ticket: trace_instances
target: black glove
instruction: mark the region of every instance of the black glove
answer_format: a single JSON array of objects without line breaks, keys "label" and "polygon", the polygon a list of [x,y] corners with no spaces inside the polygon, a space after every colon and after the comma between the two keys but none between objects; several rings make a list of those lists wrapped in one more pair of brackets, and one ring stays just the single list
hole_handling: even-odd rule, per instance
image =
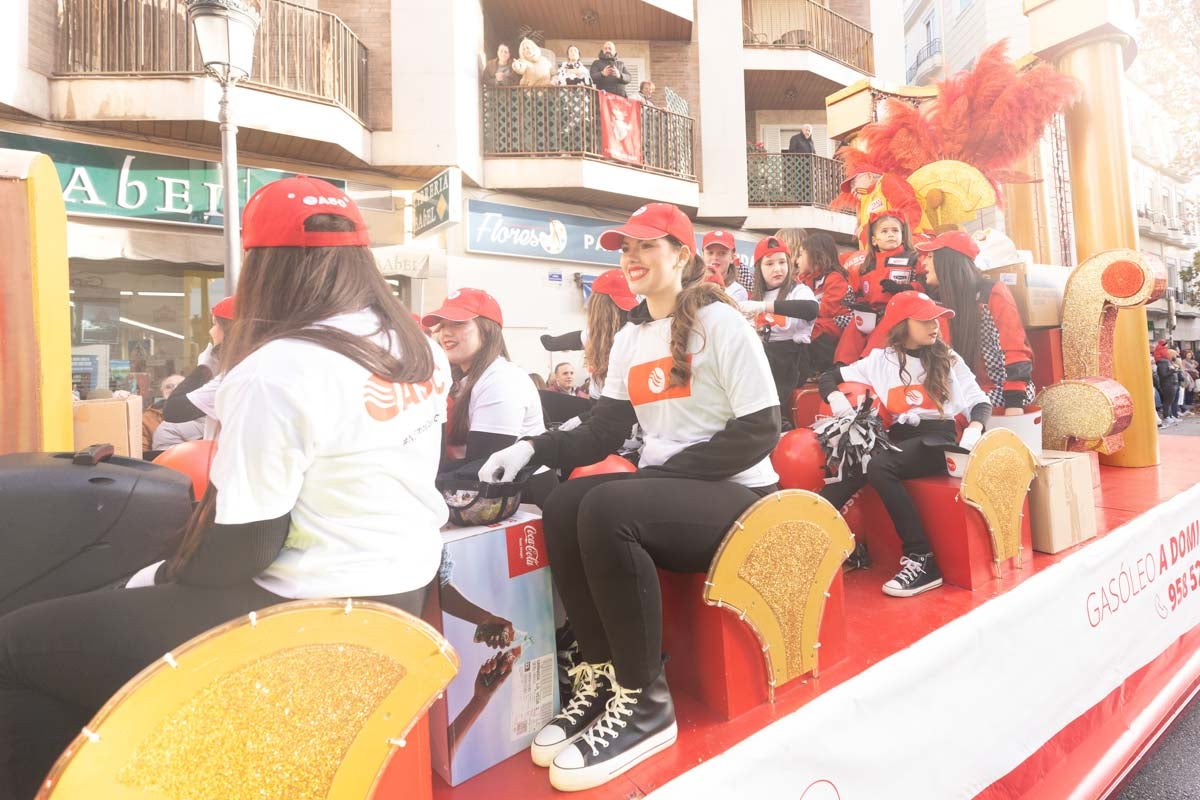
[{"label": "black glove", "polygon": [[583,350],[582,331],[574,331],[557,336],[553,336],[546,334],[540,336],[540,341],[545,350],[552,352]]},{"label": "black glove", "polygon": [[882,279],[879,284],[884,291],[890,294],[895,294],[906,291],[912,290],[912,285],[897,282],[890,279]]}]

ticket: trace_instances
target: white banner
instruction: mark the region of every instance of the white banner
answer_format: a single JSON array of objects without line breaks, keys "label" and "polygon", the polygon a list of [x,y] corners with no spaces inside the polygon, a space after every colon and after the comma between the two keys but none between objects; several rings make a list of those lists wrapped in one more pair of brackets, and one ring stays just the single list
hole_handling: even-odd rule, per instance
[{"label": "white banner", "polygon": [[800,800],[914,800],[971,798],[1011,771],[1071,721],[1081,716],[1200,621],[1200,485],[1189,489],[883,661],[648,795],[653,800],[731,797],[788,797]]}]

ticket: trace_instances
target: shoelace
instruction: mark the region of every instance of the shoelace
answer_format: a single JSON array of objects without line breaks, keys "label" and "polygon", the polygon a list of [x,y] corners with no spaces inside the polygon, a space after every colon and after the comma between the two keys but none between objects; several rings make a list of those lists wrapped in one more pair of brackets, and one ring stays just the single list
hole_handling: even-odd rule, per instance
[{"label": "shoelace", "polygon": [[901,562],[902,569],[900,573],[896,576],[896,580],[902,583],[910,583],[916,579],[924,570],[924,563],[921,561],[914,560],[902,555]]},{"label": "shoelace", "polygon": [[619,732],[614,726],[625,728],[628,724],[622,717],[632,716],[633,708],[627,708],[626,704],[634,705],[638,702],[637,695],[641,695],[642,689],[627,689],[612,681],[614,696],[607,702],[604,714],[582,735],[581,740],[590,747],[593,756],[598,754],[597,744],[607,748],[611,739],[615,739]]},{"label": "shoelace", "polygon": [[590,699],[597,697],[599,693],[599,684],[598,677],[605,677],[615,686],[615,674],[611,662],[596,664],[583,662],[568,671],[568,675],[573,678],[573,695],[567,706],[555,717],[568,720],[573,725],[576,721],[576,717],[583,714]]}]

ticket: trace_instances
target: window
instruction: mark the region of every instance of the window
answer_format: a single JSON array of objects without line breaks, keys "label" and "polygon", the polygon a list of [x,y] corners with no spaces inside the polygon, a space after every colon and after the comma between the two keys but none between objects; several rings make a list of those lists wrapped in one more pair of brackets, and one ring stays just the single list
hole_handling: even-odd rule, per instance
[{"label": "window", "polygon": [[924,20],[925,38],[925,44],[928,45],[932,43],[935,37],[934,32],[933,16],[931,15]]}]

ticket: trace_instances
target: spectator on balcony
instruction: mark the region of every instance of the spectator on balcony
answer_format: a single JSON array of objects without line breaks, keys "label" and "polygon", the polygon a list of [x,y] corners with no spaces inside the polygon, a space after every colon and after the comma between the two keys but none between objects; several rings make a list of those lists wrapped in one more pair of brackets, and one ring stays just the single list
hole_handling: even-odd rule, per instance
[{"label": "spectator on balcony", "polygon": [[491,86],[516,86],[520,80],[520,76],[513,71],[513,63],[508,45],[504,43],[499,43],[496,57],[488,60],[482,73],[482,78],[485,84]]},{"label": "spectator on balcony", "polygon": [[792,136],[789,141],[786,153],[792,153],[815,154],[815,145],[811,135],[813,131],[812,126],[808,124],[804,124],[801,128],[801,132]]},{"label": "spectator on balcony", "polygon": [[590,75],[593,83],[598,89],[624,97],[628,96],[626,86],[631,80],[631,76],[626,66],[617,56],[616,45],[611,41],[607,41],[603,45],[598,57],[590,66]]},{"label": "spectator on balcony", "polygon": [[552,61],[544,56],[540,47],[530,39],[526,38],[521,41],[519,48],[519,58],[513,62],[513,69],[520,77],[520,86],[525,87],[551,86],[553,66]]},{"label": "spectator on balcony", "polygon": [[630,95],[630,98],[640,102],[649,107],[657,107],[653,101],[652,96],[656,89],[654,83],[650,81],[641,81],[638,91]]},{"label": "spectator on balcony", "polygon": [[560,64],[557,71],[552,80],[553,84],[557,86],[575,86],[579,85],[592,86],[592,81],[588,67],[582,63],[579,48],[573,45],[567,48],[567,60]]}]

